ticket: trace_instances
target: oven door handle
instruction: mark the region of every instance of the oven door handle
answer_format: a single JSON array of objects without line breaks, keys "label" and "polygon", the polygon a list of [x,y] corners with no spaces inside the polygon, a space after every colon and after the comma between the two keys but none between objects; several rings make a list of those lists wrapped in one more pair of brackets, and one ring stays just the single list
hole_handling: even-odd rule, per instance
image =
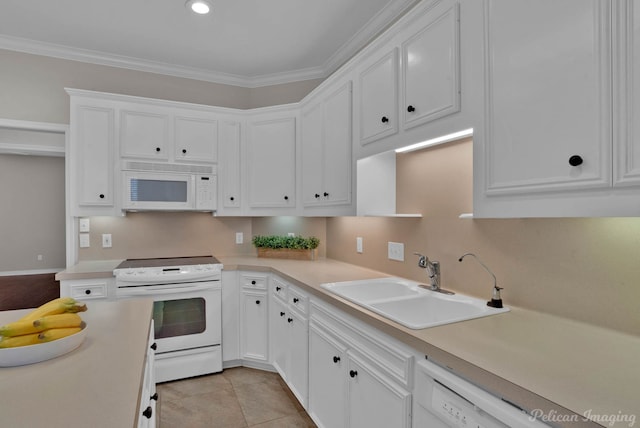
[{"label": "oven door handle", "polygon": [[175,284],[156,286],[147,286],[125,287],[118,288],[117,293],[118,296],[153,296],[177,294],[188,292],[205,291],[209,290],[211,291],[220,290],[220,285],[212,286],[210,282],[205,284]]}]

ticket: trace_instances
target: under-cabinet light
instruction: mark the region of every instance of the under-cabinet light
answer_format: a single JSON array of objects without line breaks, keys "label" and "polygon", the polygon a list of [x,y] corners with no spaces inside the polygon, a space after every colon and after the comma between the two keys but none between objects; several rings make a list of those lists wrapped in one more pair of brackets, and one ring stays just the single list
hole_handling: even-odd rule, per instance
[{"label": "under-cabinet light", "polygon": [[469,137],[473,135],[473,127],[468,129],[464,130],[442,136],[396,149],[395,152],[398,153],[404,153],[409,152],[427,147],[445,143],[457,140],[462,138]]}]

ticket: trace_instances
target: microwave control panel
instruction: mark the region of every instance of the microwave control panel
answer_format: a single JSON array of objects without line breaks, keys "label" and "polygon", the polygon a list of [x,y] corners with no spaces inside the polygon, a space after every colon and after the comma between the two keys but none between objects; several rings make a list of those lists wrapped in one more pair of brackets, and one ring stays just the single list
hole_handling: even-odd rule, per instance
[{"label": "microwave control panel", "polygon": [[196,178],[196,210],[211,211],[215,211],[217,207],[217,184],[215,175],[198,175]]}]

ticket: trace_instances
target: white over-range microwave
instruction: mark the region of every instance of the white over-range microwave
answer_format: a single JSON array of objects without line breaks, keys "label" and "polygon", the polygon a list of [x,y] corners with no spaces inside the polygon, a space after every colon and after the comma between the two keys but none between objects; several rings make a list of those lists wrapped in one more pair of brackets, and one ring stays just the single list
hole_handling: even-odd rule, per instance
[{"label": "white over-range microwave", "polygon": [[123,183],[123,202],[122,206],[123,210],[140,211],[152,210],[159,211],[217,211],[217,179],[215,166],[206,165],[166,164],[128,161],[123,163],[122,171]]}]

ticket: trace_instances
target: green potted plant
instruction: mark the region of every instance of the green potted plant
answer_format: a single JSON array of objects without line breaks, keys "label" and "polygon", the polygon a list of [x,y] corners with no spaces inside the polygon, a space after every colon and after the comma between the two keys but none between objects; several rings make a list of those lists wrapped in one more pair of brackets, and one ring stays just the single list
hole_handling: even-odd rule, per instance
[{"label": "green potted plant", "polygon": [[295,236],[263,235],[257,235],[252,238],[252,243],[257,249],[258,253],[258,257],[281,258],[300,260],[315,260],[316,256],[316,249],[320,242],[318,238],[313,236],[309,237]]}]

